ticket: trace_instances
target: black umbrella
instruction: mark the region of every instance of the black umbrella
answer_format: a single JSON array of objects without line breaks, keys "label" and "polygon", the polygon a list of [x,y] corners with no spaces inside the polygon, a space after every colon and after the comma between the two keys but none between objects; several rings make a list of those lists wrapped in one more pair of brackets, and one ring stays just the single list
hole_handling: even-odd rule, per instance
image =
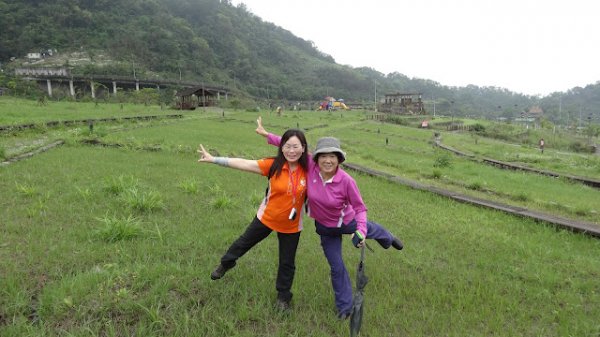
[{"label": "black umbrella", "polygon": [[368,281],[368,277],[364,273],[364,266],[365,244],[361,248],[361,256],[360,261],[358,265],[356,285],[356,289],[353,300],[353,306],[350,319],[350,336],[357,336],[360,330],[362,324],[364,293],[364,289]]}]

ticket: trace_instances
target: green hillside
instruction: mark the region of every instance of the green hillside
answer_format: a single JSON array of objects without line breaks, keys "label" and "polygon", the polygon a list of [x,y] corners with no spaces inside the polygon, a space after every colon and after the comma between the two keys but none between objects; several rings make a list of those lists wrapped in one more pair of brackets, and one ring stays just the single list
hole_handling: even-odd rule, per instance
[{"label": "green hillside", "polygon": [[[470,85],[465,87],[450,87],[428,79],[411,78],[399,73],[384,74],[367,66],[356,68],[337,64],[333,57],[318,50],[311,41],[307,41],[250,13],[244,5],[235,6],[225,0],[137,0],[127,1],[105,0],[59,0],[50,2],[27,0],[0,0],[0,66],[4,71],[0,76],[0,86],[7,87],[14,67],[58,65],[69,67],[74,74],[135,75],[140,78],[165,78],[210,83],[225,86],[258,99],[281,100],[318,100],[328,95],[354,102],[373,103],[376,90],[380,98],[387,92],[422,92],[427,111],[445,115],[514,118],[535,105],[540,105],[551,122],[580,127],[582,123],[597,123],[600,119],[600,84],[590,84],[584,88],[576,87],[564,93],[554,93],[546,97],[534,97],[515,93],[503,88]],[[54,51],[52,58],[32,64],[24,59],[28,52]],[[66,55],[79,55],[88,62],[80,62],[81,58]],[[403,62],[401,53],[397,62]],[[306,25],[316,24],[307,20]]]}]

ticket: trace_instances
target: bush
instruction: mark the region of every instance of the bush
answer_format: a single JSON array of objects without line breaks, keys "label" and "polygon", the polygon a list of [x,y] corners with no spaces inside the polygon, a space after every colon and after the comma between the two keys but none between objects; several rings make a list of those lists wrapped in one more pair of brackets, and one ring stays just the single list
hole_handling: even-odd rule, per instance
[{"label": "bush", "polygon": [[592,153],[594,152],[594,148],[591,146],[590,146],[578,141],[574,141],[569,145],[569,149],[572,151],[580,153]]},{"label": "bush", "polygon": [[443,154],[435,158],[433,166],[437,168],[451,167],[451,160],[450,156],[446,154]]},{"label": "bush", "polygon": [[485,132],[485,126],[479,123],[475,123],[477,124],[472,125],[472,130],[476,132]]},{"label": "bush", "polygon": [[529,197],[525,192],[521,192],[515,195],[511,196],[511,199],[518,201],[525,202],[531,199]]},{"label": "bush", "polygon": [[472,190],[481,191],[483,190],[483,186],[482,183],[478,182],[472,182],[467,185],[467,188]]},{"label": "bush", "polygon": [[410,120],[405,117],[395,116],[387,116],[386,118],[386,122],[402,125],[407,126],[410,124]]}]

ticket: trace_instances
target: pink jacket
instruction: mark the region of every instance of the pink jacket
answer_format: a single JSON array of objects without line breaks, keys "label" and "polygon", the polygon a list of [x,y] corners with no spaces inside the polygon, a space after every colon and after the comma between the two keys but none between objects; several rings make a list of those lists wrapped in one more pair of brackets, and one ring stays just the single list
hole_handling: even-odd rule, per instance
[{"label": "pink jacket", "polygon": [[[318,166],[310,155],[309,161],[309,167],[307,175],[308,183],[308,191],[307,189],[309,211],[308,215],[326,227],[334,228],[349,224],[352,220],[356,220],[358,229],[366,239],[367,227],[367,209],[363,201],[357,186],[355,180],[340,167],[330,182],[324,183],[320,175]],[[268,144],[279,146],[282,137],[269,133],[267,137]]]}]

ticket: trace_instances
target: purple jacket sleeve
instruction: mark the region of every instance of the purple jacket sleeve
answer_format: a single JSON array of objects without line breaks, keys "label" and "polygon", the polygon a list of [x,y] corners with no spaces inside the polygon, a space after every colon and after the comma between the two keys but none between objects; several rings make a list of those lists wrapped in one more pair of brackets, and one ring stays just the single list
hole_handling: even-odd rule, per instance
[{"label": "purple jacket sleeve", "polygon": [[367,209],[363,201],[355,181],[348,175],[347,192],[348,200],[355,212],[355,219],[357,223],[357,230],[360,231],[364,238],[366,238],[367,232]]},{"label": "purple jacket sleeve", "polygon": [[278,146],[280,145],[281,141],[281,137],[271,133],[269,133],[267,137],[267,143],[271,145]]}]

